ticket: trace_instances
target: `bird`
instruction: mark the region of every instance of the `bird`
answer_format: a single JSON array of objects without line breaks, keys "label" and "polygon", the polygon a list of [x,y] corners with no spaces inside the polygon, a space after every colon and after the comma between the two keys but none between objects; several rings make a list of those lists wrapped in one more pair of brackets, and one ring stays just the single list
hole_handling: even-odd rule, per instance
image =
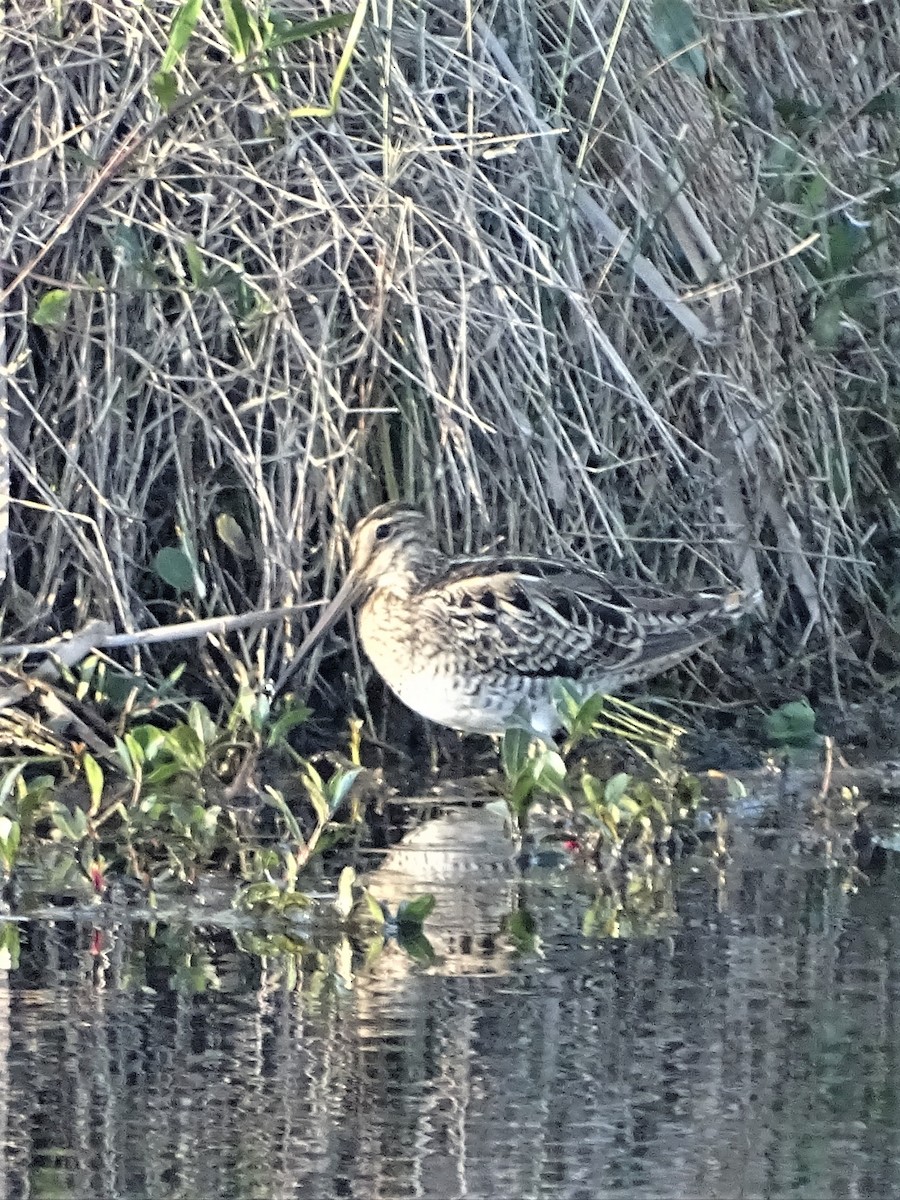
[{"label": "bird", "polygon": [[681,661],[753,606],[759,598],[738,589],[722,592],[700,590],[680,595],[644,594],[576,561],[512,555],[448,556],[437,547],[429,521],[420,509],[400,501],[376,506],[356,524],[350,539],[350,567],[344,582],[312,628],[275,686],[279,693],[299,663],[346,611],[356,606],[358,633],[367,657],[389,688],[407,707],[428,720],[462,732],[497,735],[518,724],[539,737],[551,737],[561,726],[556,700],[561,685],[581,700],[596,693],[614,695],[623,687],[647,679]]}]

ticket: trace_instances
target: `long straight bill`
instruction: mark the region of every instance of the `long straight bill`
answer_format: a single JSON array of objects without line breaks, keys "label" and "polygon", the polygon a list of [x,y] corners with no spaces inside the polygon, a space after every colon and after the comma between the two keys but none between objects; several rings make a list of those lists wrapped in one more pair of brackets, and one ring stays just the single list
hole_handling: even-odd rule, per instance
[{"label": "long straight bill", "polygon": [[340,618],[354,602],[360,590],[360,581],[350,574],[341,587],[324,609],[285,670],[280,675],[275,685],[275,695],[279,694],[296,670],[302,660],[322,637]]}]

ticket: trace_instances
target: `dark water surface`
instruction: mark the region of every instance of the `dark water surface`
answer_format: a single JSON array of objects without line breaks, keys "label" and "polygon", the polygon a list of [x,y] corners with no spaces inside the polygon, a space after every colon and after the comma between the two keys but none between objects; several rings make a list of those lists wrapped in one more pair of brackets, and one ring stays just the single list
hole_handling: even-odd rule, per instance
[{"label": "dark water surface", "polygon": [[893,854],[880,875],[856,887],[849,867],[826,853],[751,840],[728,861],[690,861],[646,884],[605,895],[585,873],[538,870],[519,876],[482,868],[429,886],[441,903],[426,927],[440,957],[431,967],[419,967],[394,943],[370,960],[337,933],[291,957],[239,930],[78,914],[23,922],[19,958],[0,975],[0,1136],[4,1157],[0,1197],[115,1197],[482,1198],[859,1198],[900,1196],[900,893]]}]

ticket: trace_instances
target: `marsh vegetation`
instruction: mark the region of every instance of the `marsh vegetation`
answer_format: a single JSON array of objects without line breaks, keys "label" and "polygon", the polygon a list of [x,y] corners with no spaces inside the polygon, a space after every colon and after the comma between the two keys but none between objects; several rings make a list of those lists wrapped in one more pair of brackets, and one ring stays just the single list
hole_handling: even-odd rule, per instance
[{"label": "marsh vegetation", "polygon": [[[897,284],[900,15],[889,1],[833,8],[669,0],[310,5],[90,0],[70,5],[9,0],[0,19],[0,339],[0,968],[69,1023],[83,995],[173,997],[175,1072],[144,1054],[148,1080],[176,1078],[197,998],[254,992],[257,1027],[224,1021],[221,1043],[272,1122],[216,1126],[230,1146],[178,1183],[193,1193],[272,1194],[271,1178],[301,1179],[289,1134],[299,1079],[333,1086],[302,1101],[327,1118],[302,1145],[371,1195],[401,1195],[432,1136],[454,1147],[438,1168],[508,1195],[578,1195],[583,1160],[611,1194],[652,1195],[675,1174],[697,1194],[889,1194],[895,1190],[896,926],[893,809],[871,816],[882,785],[847,768],[831,732],[868,753],[895,745],[900,632],[900,319]],[[278,699],[271,690],[346,571],[347,529],[386,499],[420,504],[445,551],[569,554],[633,584],[668,589],[739,587],[762,596],[761,612],[654,687],[652,708],[559,695],[564,738],[541,746],[511,729],[498,748],[434,735],[388,697],[345,630],[310,657]],[[131,1051],[106,1030],[95,1049],[106,1107],[75,1102],[46,1144],[83,1137],[59,1176],[15,1122],[49,1033],[24,1000],[2,1029],[25,1034],[0,1081],[0,1115],[35,1187],[172,1195],[165,1157],[216,1139],[201,1115],[134,1161],[108,1144],[95,1171],[83,1113],[105,1130],[129,1127]],[[429,1028],[375,1070],[382,1083],[406,1063],[430,1116],[393,1083],[380,1089],[399,1124],[372,1123],[370,1162],[346,1165],[345,1116],[369,1111],[372,1079],[350,1065],[340,1023],[350,1010],[367,1054],[392,1026],[392,996],[409,1028]],[[499,1129],[508,1097],[478,1092],[495,1077],[508,1085],[528,1131],[562,1105],[593,1151],[542,1125],[544,1159],[514,1152],[503,1180],[475,1147],[483,1114]],[[462,888],[401,871],[387,883],[378,855],[422,861],[421,830],[478,864]],[[447,814],[457,798],[470,816],[505,815],[497,854]],[[79,1096],[80,1033],[55,1055]],[[127,1014],[150,1046],[168,1015]],[[580,1107],[607,1092],[622,1106],[612,1117]],[[808,770],[799,802],[783,782],[801,761]],[[464,993],[469,977],[486,1026],[481,1039]],[[545,1037],[548,1048],[532,1095],[533,1048]],[[717,1112],[714,1154],[696,1136]],[[693,734],[685,765],[676,726]]]}]

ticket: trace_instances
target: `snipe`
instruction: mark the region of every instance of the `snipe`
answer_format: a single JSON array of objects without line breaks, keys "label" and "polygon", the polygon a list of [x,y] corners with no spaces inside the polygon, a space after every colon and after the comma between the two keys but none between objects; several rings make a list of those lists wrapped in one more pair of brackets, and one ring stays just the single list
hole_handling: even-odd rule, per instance
[{"label": "snipe", "polygon": [[537,734],[550,735],[559,725],[553,699],[559,681],[584,697],[596,692],[614,693],[626,685],[649,677],[679,662],[751,606],[752,600],[739,590],[722,593],[700,591],[680,596],[642,596],[575,562],[513,556],[450,558],[437,549],[427,520],[420,511],[400,502],[379,506],[359,522],[351,535],[351,566],[347,579],[319,618],[276,687],[279,691],[304,655],[350,606],[359,603],[358,630],[367,657],[394,693],[412,710],[436,723],[466,732],[500,733],[512,723],[527,722]]}]

